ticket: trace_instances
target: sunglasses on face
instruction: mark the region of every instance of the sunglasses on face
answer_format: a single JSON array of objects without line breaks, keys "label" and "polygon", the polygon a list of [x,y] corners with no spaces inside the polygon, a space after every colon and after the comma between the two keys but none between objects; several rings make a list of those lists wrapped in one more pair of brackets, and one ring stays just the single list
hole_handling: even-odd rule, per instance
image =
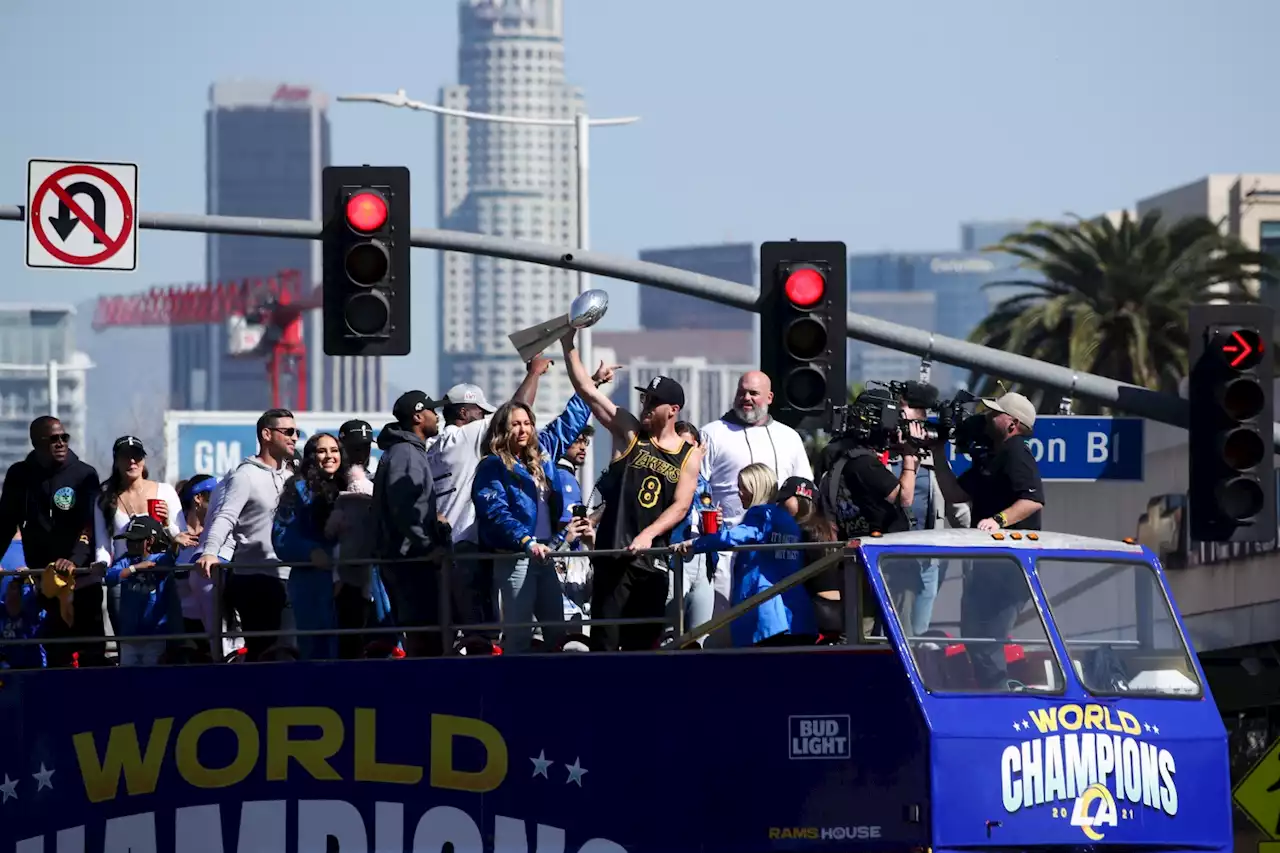
[{"label": "sunglasses on face", "polygon": [[71,442],[71,437],[69,433],[57,433],[44,437],[44,442],[49,445],[68,444]]},{"label": "sunglasses on face", "polygon": [[297,429],[293,427],[288,427],[284,428],[278,427],[270,427],[271,430],[277,432],[286,437],[296,437],[297,433]]}]

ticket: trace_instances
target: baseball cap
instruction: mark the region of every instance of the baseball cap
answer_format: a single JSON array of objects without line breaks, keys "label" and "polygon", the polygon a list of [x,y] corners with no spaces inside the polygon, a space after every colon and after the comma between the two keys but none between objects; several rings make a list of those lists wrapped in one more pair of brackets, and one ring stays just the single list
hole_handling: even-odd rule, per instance
[{"label": "baseball cap", "polygon": [[685,393],[681,385],[675,380],[669,377],[659,375],[654,377],[646,387],[635,386],[637,390],[646,395],[647,399],[655,405],[667,404],[679,406],[683,408],[685,404]]},{"label": "baseball cap", "polygon": [[117,438],[113,445],[113,454],[119,453],[123,451],[127,451],[132,455],[143,456],[147,455],[145,448],[141,440],[135,436],[128,435]]},{"label": "baseball cap", "polygon": [[460,383],[450,388],[445,396],[445,402],[452,405],[461,405],[468,404],[477,406],[487,413],[492,413],[496,411],[496,407],[492,406],[487,400],[483,391],[479,386],[467,383]]},{"label": "baseball cap", "polygon": [[780,487],[775,500],[779,503],[793,497],[803,498],[811,501],[815,500],[816,486],[812,481],[806,478],[798,476],[789,477]]},{"label": "baseball cap", "polygon": [[436,409],[443,405],[443,401],[434,400],[425,393],[419,390],[405,392],[397,399],[392,410],[393,415],[399,423],[407,423],[411,421],[414,415],[428,409]]},{"label": "baseball cap", "polygon": [[354,419],[343,423],[339,429],[339,438],[341,442],[353,444],[371,444],[373,439],[373,430],[370,424],[362,420]]},{"label": "baseball cap", "polygon": [[167,539],[168,535],[167,530],[160,522],[148,515],[136,515],[131,518],[123,530],[113,538],[117,540],[143,540],[151,538]]},{"label": "baseball cap", "polygon": [[1007,393],[997,398],[991,399],[983,398],[982,402],[988,410],[1007,414],[1029,428],[1033,428],[1037,415],[1035,407],[1026,396],[1016,393]]}]

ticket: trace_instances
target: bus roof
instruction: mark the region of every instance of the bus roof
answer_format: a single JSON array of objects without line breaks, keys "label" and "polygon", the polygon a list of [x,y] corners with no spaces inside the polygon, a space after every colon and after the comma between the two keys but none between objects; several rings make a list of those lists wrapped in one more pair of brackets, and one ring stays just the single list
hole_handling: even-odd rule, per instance
[{"label": "bus roof", "polygon": [[[1116,551],[1141,554],[1143,550],[1140,545],[1114,540],[1063,533],[1040,531],[1018,531],[1006,530],[995,534],[974,529],[935,529],[909,531],[862,538],[864,544],[880,547],[893,546],[933,547],[959,549],[977,549],[1024,548],[1042,550]],[[1022,534],[1017,540],[1010,537],[1015,533]],[[1034,540],[1027,538],[1028,534],[1037,536]]]}]

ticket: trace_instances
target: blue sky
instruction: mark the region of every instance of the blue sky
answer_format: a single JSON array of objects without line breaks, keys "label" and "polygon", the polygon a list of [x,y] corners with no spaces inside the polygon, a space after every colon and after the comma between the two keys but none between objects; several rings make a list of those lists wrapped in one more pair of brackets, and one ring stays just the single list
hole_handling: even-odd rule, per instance
[{"label": "blue sky", "polygon": [[[1210,172],[1280,171],[1280,113],[1274,109],[1274,67],[1264,44],[1249,35],[1280,32],[1280,4],[1266,0],[1084,0],[1055,4],[997,0],[889,2],[834,0],[567,0],[567,60],[570,79],[585,88],[592,115],[642,115],[639,125],[598,130],[593,140],[592,239],[596,250],[632,257],[640,248],[737,239],[840,239],[856,250],[953,248],[961,220],[1048,217],[1113,209]],[[137,161],[143,210],[196,213],[205,210],[203,114],[211,81],[233,75],[312,84],[331,93],[394,90],[428,101],[456,77],[457,15],[453,0],[250,2],[3,0],[0,9],[0,204],[24,204],[28,157]],[[54,298],[69,301],[203,278],[203,236],[143,231],[135,274],[26,270],[22,227],[0,222],[0,274],[6,301]],[[419,113],[337,104],[332,112],[334,161],[409,165],[414,175],[415,226],[435,224],[434,120]],[[434,373],[434,256],[420,249],[415,255],[415,354],[394,364],[390,378],[401,387]],[[609,326],[634,316],[635,285],[614,282]]]}]

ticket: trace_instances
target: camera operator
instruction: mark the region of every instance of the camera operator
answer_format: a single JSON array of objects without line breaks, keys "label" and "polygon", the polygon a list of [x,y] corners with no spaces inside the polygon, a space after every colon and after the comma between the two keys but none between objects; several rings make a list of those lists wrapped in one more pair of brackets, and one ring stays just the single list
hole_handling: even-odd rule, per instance
[{"label": "camera operator", "polygon": [[[945,453],[935,453],[935,477],[947,502],[970,503],[973,527],[989,532],[1001,529],[1040,530],[1044,495],[1037,463],[1026,443],[1036,420],[1036,409],[1024,395],[1009,392],[996,399],[984,399],[987,438],[991,441],[990,452],[977,456],[972,467],[956,478]],[[975,561],[966,572],[961,608],[961,632],[964,637],[996,641],[966,645],[979,687],[1001,687],[1008,681],[1004,645],[1013,630],[1019,612],[1031,594],[1023,572],[1004,560]]]},{"label": "camera operator", "polygon": [[[849,539],[875,532],[887,533],[908,531],[912,526],[907,511],[915,491],[918,466],[917,447],[925,438],[923,424],[912,422],[905,431],[897,427],[853,431],[833,441],[824,452],[826,462],[820,490],[824,510],[835,522],[841,538]],[[851,410],[879,409],[897,414],[898,402],[881,390],[863,391],[850,407]],[[885,451],[899,451],[904,459],[900,475],[895,476],[880,458]]]},{"label": "camera operator", "polygon": [[[919,638],[929,631],[937,593],[946,571],[945,562],[934,558],[921,560],[918,570],[908,569],[906,564],[898,564],[895,572],[888,575],[895,606],[906,632]],[[927,530],[970,527],[969,504],[948,502],[943,495],[934,472],[933,452],[919,449],[914,492],[903,497],[913,530]],[[940,402],[938,388],[927,383],[911,381],[897,386],[902,418],[908,422],[928,420],[930,410],[937,410]],[[905,463],[910,464],[909,457],[901,456],[891,461],[890,468],[899,475]]]}]

